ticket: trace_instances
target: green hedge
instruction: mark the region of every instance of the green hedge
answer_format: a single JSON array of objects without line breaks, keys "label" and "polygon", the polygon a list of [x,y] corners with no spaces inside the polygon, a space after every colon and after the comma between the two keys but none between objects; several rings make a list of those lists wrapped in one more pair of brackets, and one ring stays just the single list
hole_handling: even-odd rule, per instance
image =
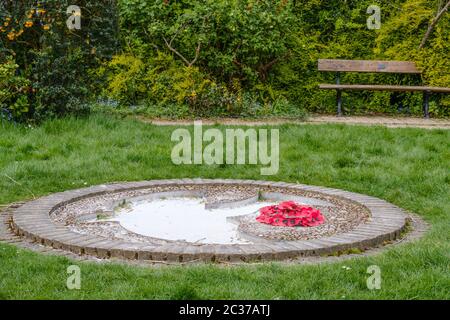
[{"label": "green hedge", "polygon": [[[295,115],[300,110],[329,113],[335,113],[335,93],[317,90],[318,83],[334,82],[334,75],[317,72],[317,60],[321,58],[414,60],[424,72],[422,77],[391,75],[347,74],[342,78],[345,83],[383,83],[412,85],[421,84],[449,87],[450,18],[448,14],[440,21],[424,49],[418,49],[421,40],[441,1],[423,0],[368,1],[316,0],[299,1],[277,0],[248,0],[238,1],[216,0],[195,1],[141,0],[118,0],[123,40],[123,53],[101,71],[108,74],[110,97],[124,104],[134,105],[151,112],[183,103],[190,112],[205,114],[223,113],[232,115],[236,113],[265,114],[276,113],[274,105],[282,105],[277,114]],[[346,111],[353,113],[395,113],[399,111],[421,114],[421,94],[394,94],[383,92],[344,93]],[[382,9],[382,26],[380,30],[368,30],[367,25],[367,7],[377,3]],[[448,96],[435,95],[431,103],[431,113],[436,116],[448,116],[450,103]],[[131,65],[117,65],[118,60],[135,59],[140,68],[132,70]],[[129,76],[135,81],[124,81]]]},{"label": "green hedge", "polygon": [[[79,0],[48,0],[44,1],[28,0],[19,1],[9,0],[1,0],[0,5],[0,71],[2,65],[6,66],[12,63],[17,65],[16,75],[27,80],[26,88],[21,91],[22,95],[12,95],[8,100],[0,101],[0,108],[13,115],[15,120],[40,120],[44,118],[64,115],[69,113],[82,114],[89,110],[88,104],[94,93],[99,79],[92,77],[93,71],[106,59],[110,59],[118,48],[117,27],[117,11],[113,1],[103,0],[99,1]],[[68,17],[67,8],[75,3],[82,9],[82,30],[68,30],[66,23]],[[1,83],[0,87],[11,92],[15,91],[13,84]],[[24,104],[26,99],[26,106],[16,107],[19,100]]]},{"label": "green hedge", "polygon": [[[138,111],[154,116],[186,117],[194,116],[302,116],[306,112],[335,113],[335,92],[318,90],[318,83],[334,82],[334,74],[317,72],[317,60],[321,58],[414,60],[423,71],[423,76],[357,74],[351,73],[343,75],[342,83],[419,84],[450,87],[450,15],[446,13],[436,26],[424,49],[419,49],[420,42],[443,0],[307,0],[303,1],[293,0],[159,0],[75,1],[82,9],[82,30],[69,31],[65,25],[67,7],[73,0],[24,1],[2,0],[0,4],[0,62],[3,75],[13,72],[12,78],[0,84],[0,108],[17,118],[34,119],[88,111],[88,106],[94,102],[127,111]],[[409,112],[417,115],[421,114],[422,98],[419,93],[349,92],[344,94],[345,111],[352,114]],[[445,117],[450,115],[450,97],[446,95],[432,95],[431,112],[433,116]],[[381,7],[382,25],[380,30],[369,30],[366,23],[368,17],[367,8],[374,3]]]}]

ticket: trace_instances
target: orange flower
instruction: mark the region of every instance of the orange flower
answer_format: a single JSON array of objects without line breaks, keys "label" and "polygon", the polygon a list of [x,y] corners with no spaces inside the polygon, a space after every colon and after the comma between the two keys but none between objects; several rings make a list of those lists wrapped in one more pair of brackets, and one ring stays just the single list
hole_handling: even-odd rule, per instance
[{"label": "orange flower", "polygon": [[45,25],[44,24],[43,29],[47,31],[48,30],[50,29],[50,25]]},{"label": "orange flower", "polygon": [[10,41],[14,40],[15,39],[15,35],[14,32],[9,32],[7,36]]},{"label": "orange flower", "polygon": [[33,26],[33,22],[32,21],[28,21],[25,23],[25,27],[29,28]]}]

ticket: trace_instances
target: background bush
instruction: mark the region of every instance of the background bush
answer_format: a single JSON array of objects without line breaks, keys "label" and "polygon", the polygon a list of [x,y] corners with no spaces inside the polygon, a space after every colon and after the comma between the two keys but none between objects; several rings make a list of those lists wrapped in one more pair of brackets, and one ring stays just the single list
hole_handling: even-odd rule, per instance
[{"label": "background bush", "polygon": [[[99,64],[105,59],[109,59],[118,48],[117,35],[117,14],[114,2],[105,0],[95,1],[48,0],[44,1],[28,0],[17,1],[11,0],[0,0],[0,63],[8,63],[8,57],[13,56],[19,68],[16,73],[22,77],[27,79],[31,88],[28,96],[29,104],[27,108],[23,108],[19,118],[17,112],[12,112],[16,119],[27,119],[40,120],[45,118],[63,115],[70,113],[81,114],[89,110],[87,106],[89,99],[94,95],[98,79],[91,77],[90,70],[98,68]],[[75,3],[82,8],[82,30],[69,30],[66,25],[68,6]],[[5,107],[11,111],[13,105]]]},{"label": "background bush", "polygon": [[19,66],[17,65],[12,57],[8,57],[4,63],[0,65],[0,116],[1,118],[10,120],[14,118],[20,118],[23,114],[28,112],[29,108],[28,96],[30,89],[30,81],[23,77],[15,75]]},{"label": "background bush", "polygon": [[[423,71],[422,76],[348,73],[343,75],[342,82],[441,86],[450,88],[450,15],[446,13],[436,26],[424,48],[418,48],[430,22],[445,0],[241,0],[237,1],[221,0],[159,0],[75,1],[82,9],[82,30],[68,31],[65,25],[68,0],[24,1],[1,0],[0,16],[0,63],[11,64],[8,59],[13,58],[18,66],[15,76],[29,81],[27,94],[21,93],[3,103],[9,111],[20,110],[33,119],[87,111],[90,104],[95,103],[105,109],[112,108],[162,117],[225,116],[302,116],[306,112],[335,113],[335,92],[319,90],[318,83],[334,83],[335,74],[317,72],[317,60],[321,58],[392,60],[413,60]],[[344,105],[346,113],[405,113],[421,115],[422,97],[421,93],[345,92]],[[432,98],[431,113],[435,116],[445,117],[450,115],[450,96],[434,94]],[[382,26],[380,30],[368,30],[366,23],[368,6],[378,4],[382,11]],[[37,10],[44,8],[45,12],[29,16],[31,7]],[[29,20],[34,22],[33,27],[25,27]]]},{"label": "background bush", "polygon": [[[448,14],[440,21],[424,49],[419,50],[419,45],[429,23],[444,2],[431,0],[361,1],[325,0],[290,1],[260,0],[227,1],[223,0],[187,1],[169,1],[119,0],[120,23],[123,37],[123,55],[117,59],[138,59],[140,67],[131,75],[127,66],[120,72],[112,62],[104,71],[110,70],[110,91],[128,75],[134,79],[132,93],[128,95],[122,90],[120,100],[122,104],[136,105],[149,113],[182,104],[193,114],[258,115],[298,115],[304,110],[327,113],[335,113],[335,92],[317,90],[318,83],[334,83],[334,74],[317,72],[317,60],[321,58],[409,60],[415,61],[424,72],[423,76],[381,75],[349,73],[343,76],[343,83],[378,83],[416,85],[450,86],[449,54],[450,20]],[[422,95],[418,93],[350,92],[344,94],[346,112],[355,113],[395,113],[399,111],[420,115],[422,107]],[[382,29],[370,31],[367,26],[367,7],[376,3],[382,8]],[[434,95],[431,105],[434,116],[449,116],[449,96]]]}]

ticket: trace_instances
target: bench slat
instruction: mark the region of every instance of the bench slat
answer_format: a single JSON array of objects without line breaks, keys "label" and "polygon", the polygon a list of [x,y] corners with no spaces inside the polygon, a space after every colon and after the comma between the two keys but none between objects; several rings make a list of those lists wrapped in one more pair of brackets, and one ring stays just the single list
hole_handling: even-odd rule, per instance
[{"label": "bench slat", "polygon": [[361,60],[346,60],[324,59],[320,59],[318,63],[318,71],[343,72],[358,72],[381,73],[394,73],[417,74],[421,74],[421,71],[417,69],[415,62],[409,61],[383,61]]},{"label": "bench slat", "polygon": [[389,85],[344,85],[326,84],[322,84],[318,87],[321,89],[336,90],[361,90],[384,91],[404,91],[413,92],[418,91],[425,92],[448,93],[450,93],[450,88],[440,87],[411,86]]}]

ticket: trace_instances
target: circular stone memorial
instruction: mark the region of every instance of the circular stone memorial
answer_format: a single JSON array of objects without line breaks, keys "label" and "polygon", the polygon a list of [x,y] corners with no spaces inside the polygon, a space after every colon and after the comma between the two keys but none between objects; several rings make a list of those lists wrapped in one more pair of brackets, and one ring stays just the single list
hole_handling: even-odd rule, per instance
[{"label": "circular stone memorial", "polygon": [[[116,258],[155,261],[186,262],[191,261],[224,262],[244,262],[294,259],[305,256],[324,255],[340,253],[353,249],[365,250],[398,238],[408,224],[409,216],[401,209],[385,201],[369,196],[334,189],[287,183],[243,180],[180,179],[137,182],[104,185],[54,194],[25,204],[13,211],[11,224],[15,233],[43,245],[81,255],[93,256],[101,259]],[[262,223],[259,217],[263,208],[277,208],[280,203],[294,203],[299,208],[320,214],[320,223],[312,223],[308,226]]]}]

